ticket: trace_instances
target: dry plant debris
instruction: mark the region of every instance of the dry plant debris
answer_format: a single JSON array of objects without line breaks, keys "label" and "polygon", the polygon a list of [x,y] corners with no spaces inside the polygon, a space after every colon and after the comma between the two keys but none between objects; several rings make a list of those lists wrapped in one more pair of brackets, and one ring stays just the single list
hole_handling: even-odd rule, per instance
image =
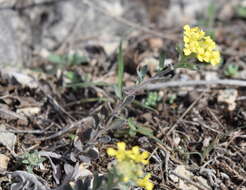
[{"label": "dry plant debris", "polygon": [[[178,26],[176,30],[170,28],[166,35],[146,27],[142,27],[114,14],[108,16],[137,30],[130,34],[119,44],[100,45],[90,42],[80,51],[69,50],[63,43],[57,52],[45,51],[44,56],[36,55],[34,62],[27,73],[0,69],[0,182],[1,190],[20,190],[25,189],[48,190],[82,190],[138,189],[143,188],[147,190],[158,189],[218,189],[229,190],[246,189],[246,82],[243,73],[246,69],[245,42],[245,7],[240,4],[236,6],[228,4],[227,11],[210,4],[208,15],[194,25],[199,27],[184,26],[184,39],[180,38],[183,31],[182,26]],[[90,1],[84,1],[91,7]]]}]

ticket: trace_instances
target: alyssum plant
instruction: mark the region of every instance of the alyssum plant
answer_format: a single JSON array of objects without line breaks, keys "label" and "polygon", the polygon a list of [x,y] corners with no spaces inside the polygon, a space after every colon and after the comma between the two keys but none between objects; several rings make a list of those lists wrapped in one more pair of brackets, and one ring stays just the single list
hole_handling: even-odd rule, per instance
[{"label": "alyssum plant", "polygon": [[[134,146],[128,150],[125,142],[117,142],[117,149],[112,148],[108,148],[107,151],[108,156],[114,157],[115,161],[111,163],[111,166],[107,175],[101,178],[96,175],[94,176],[94,180],[90,187],[87,187],[88,190],[111,190],[115,189],[128,190],[134,187],[138,186],[148,190],[152,190],[154,187],[154,183],[150,179],[152,174],[144,172],[145,166],[149,164],[150,154],[146,151],[141,152],[139,146]],[[179,48],[179,62],[172,67],[175,68],[182,68],[193,69],[197,67],[196,60],[202,63],[209,63],[213,65],[218,65],[221,60],[220,52],[218,50],[215,42],[210,38],[212,37],[206,35],[204,31],[198,27],[191,27],[185,24],[184,28],[183,39],[183,44],[182,48]],[[120,46],[118,57],[118,78],[116,87],[116,93],[119,98],[124,100],[120,107],[120,108],[124,107],[122,105],[131,103],[134,100],[136,89],[140,88],[149,82],[153,82],[155,79],[159,79],[169,72],[168,68],[164,66],[164,59],[160,58],[159,70],[156,76],[145,81],[143,80],[146,73],[146,67],[144,67],[138,71],[138,79],[137,84],[130,93],[126,93],[125,98],[123,91],[123,73],[124,69],[123,64],[122,47]],[[161,142],[150,133],[151,131],[142,133],[137,130],[134,131],[138,132],[161,143]],[[125,119],[119,115],[117,119]],[[75,189],[79,189],[78,184]],[[126,122],[130,119],[125,118]],[[133,120],[132,123],[136,123]]]},{"label": "alyssum plant", "polygon": [[[118,151],[112,148],[108,148],[107,151],[108,155],[116,158],[114,165],[110,172],[112,175],[109,175],[114,178],[110,180],[115,187],[119,187],[122,189],[130,189],[130,187],[137,186],[145,188],[147,190],[151,190],[154,188],[154,184],[150,181],[151,175],[150,173],[144,174],[144,166],[150,163],[147,159],[149,157],[149,153],[145,151],[141,153],[138,146],[134,146],[131,150],[126,150],[126,144],[123,142],[117,142]],[[221,62],[221,57],[220,53],[217,48],[216,43],[212,40],[210,36],[207,36],[203,30],[198,27],[191,27],[188,25],[184,25],[183,42],[183,46],[180,52],[179,63],[173,66],[176,68],[196,68],[197,66],[194,61],[197,60],[202,63],[209,63],[213,65],[217,65]],[[138,72],[139,78],[137,82],[140,87],[146,81],[143,81],[146,72],[146,67],[139,71]],[[161,72],[165,71],[166,67],[164,67],[164,60],[160,59],[159,68],[160,75],[157,72],[157,76],[163,76]]]}]

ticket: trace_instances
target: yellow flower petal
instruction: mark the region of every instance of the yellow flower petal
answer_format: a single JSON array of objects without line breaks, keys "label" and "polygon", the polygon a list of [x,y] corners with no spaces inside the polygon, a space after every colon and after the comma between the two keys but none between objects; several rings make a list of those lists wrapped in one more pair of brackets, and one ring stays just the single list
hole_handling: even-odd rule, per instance
[{"label": "yellow flower petal", "polygon": [[117,151],[116,150],[112,148],[108,148],[107,150],[107,154],[110,156],[115,156]]},{"label": "yellow flower petal", "polygon": [[184,28],[184,30],[190,30],[190,26],[189,25],[185,25]]},{"label": "yellow flower petal", "polygon": [[117,145],[119,151],[125,151],[126,145],[124,142],[118,142]]},{"label": "yellow flower petal", "polygon": [[183,51],[186,56],[190,55],[191,53],[190,49],[184,49]]},{"label": "yellow flower petal", "polygon": [[147,160],[141,160],[141,162],[144,166],[145,165],[149,164],[149,161]]},{"label": "yellow flower petal", "polygon": [[145,159],[149,157],[149,153],[145,151],[145,152],[142,153],[142,157]]},{"label": "yellow flower petal", "polygon": [[183,39],[185,43],[187,43],[191,40],[186,36],[185,35]]},{"label": "yellow flower petal", "polygon": [[132,152],[135,154],[139,154],[139,147],[138,146],[134,146],[132,149]]},{"label": "yellow flower petal", "polygon": [[147,190],[152,190],[154,186],[154,184],[153,183],[149,181],[149,178],[152,176],[148,173],[144,178],[140,179],[139,178],[137,182],[138,186],[143,187]]},{"label": "yellow flower petal", "polygon": [[125,176],[123,179],[123,182],[128,182],[129,180],[129,178]]},{"label": "yellow flower petal", "polygon": [[204,58],[204,54],[199,54],[198,53],[197,58],[200,62],[203,62]]}]

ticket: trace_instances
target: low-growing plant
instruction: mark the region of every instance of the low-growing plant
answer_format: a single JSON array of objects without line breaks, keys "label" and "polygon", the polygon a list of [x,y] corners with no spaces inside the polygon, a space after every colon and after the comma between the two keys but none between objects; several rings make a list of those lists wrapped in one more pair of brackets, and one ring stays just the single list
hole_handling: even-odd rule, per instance
[{"label": "low-growing plant", "polygon": [[127,150],[126,148],[126,144],[123,142],[118,142],[117,145],[117,150],[113,148],[109,148],[107,149],[107,153],[108,155],[116,158],[116,161],[111,170],[112,173],[114,177],[113,181],[118,182],[114,184],[117,186],[121,186],[121,188],[130,189],[131,186],[139,186],[144,188],[147,190],[152,190],[154,186],[154,184],[149,180],[151,176],[150,172],[146,174],[145,175],[143,170],[145,165],[149,164],[149,159],[148,161],[149,153],[145,151],[141,153],[139,148],[138,146],[134,146],[131,150]]},{"label": "low-growing plant", "polygon": [[246,17],[246,6],[245,6],[240,5],[236,7],[235,10],[237,16],[245,19]]},{"label": "low-growing plant", "polygon": [[155,107],[161,99],[163,97],[159,96],[159,95],[157,91],[153,91],[155,92],[149,92],[146,99],[144,99],[144,103],[146,106]]},{"label": "low-growing plant", "polygon": [[169,95],[167,99],[167,103],[169,104],[173,104],[177,98],[177,95],[175,94],[171,94],[173,95]]},{"label": "low-growing plant", "polygon": [[62,65],[67,65],[71,66],[73,65],[77,65],[88,62],[88,60],[86,56],[82,56],[76,53],[72,53],[74,54],[61,55],[51,54],[48,56],[48,61],[50,61],[50,62]]},{"label": "low-growing plant", "polygon": [[[121,42],[118,50],[117,61],[117,80],[115,86],[115,93],[120,101],[120,105],[114,110],[112,118],[110,119],[111,123],[118,121],[123,125],[126,124],[130,137],[136,137],[137,134],[143,135],[154,140],[158,143],[162,144],[164,143],[154,136],[153,130],[140,124],[133,118],[128,118],[121,114],[121,110],[126,106],[134,102],[137,90],[142,90],[145,85],[162,79],[166,80],[173,76],[175,68],[198,69],[197,59],[201,63],[206,63],[214,65],[212,66],[218,65],[221,61],[221,55],[215,43],[210,36],[206,35],[204,31],[198,27],[191,27],[185,24],[184,28],[183,45],[177,48],[179,55],[178,63],[170,66],[165,65],[165,54],[160,54],[159,65],[156,75],[146,80],[144,80],[148,70],[148,66],[139,67],[137,70],[138,77],[135,86],[128,91],[124,87],[124,83],[123,79],[124,73],[124,67],[122,43]],[[108,173],[101,177],[94,175],[94,179],[91,187],[86,188],[89,190],[111,190],[115,189],[128,190],[135,186],[141,187],[147,190],[151,190],[155,187],[153,183],[150,179],[152,174],[144,172],[144,166],[149,165],[149,153],[145,151],[141,152],[140,147],[135,146],[127,150],[125,142],[117,142],[117,149],[111,148],[107,148],[107,155],[116,158],[112,163]],[[159,100],[158,91],[148,93],[144,103],[146,107],[156,106]],[[171,105],[175,101],[176,96],[170,96],[168,101]],[[195,152],[183,153],[186,154],[199,154]]]},{"label": "low-growing plant", "polygon": [[229,64],[226,68],[224,72],[225,75],[229,77],[235,77],[238,73],[239,67],[237,65]]},{"label": "low-growing plant", "polygon": [[22,161],[21,162],[26,165],[27,171],[31,173],[33,173],[33,169],[40,166],[40,164],[42,164],[46,159],[41,157],[39,154],[39,152],[35,150],[34,152],[30,153],[29,152],[25,153],[21,156]]}]

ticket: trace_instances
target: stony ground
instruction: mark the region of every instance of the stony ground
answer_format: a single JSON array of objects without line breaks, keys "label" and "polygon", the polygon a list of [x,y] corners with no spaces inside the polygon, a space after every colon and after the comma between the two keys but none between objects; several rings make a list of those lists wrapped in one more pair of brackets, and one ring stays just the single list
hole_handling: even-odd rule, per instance
[{"label": "stony ground", "polygon": [[[156,189],[205,189],[246,190],[246,53],[246,1],[218,1],[214,3],[195,1],[168,1],[152,0],[126,1],[46,0],[28,1],[1,1],[0,20],[0,61],[0,190],[9,190],[34,189],[41,190],[54,189],[61,190],[71,189],[71,184],[82,180],[84,185],[83,189],[87,189],[86,182],[91,181],[96,173],[104,175],[112,161],[106,154],[106,148],[115,146],[116,141],[124,141],[130,147],[136,145],[151,153],[150,162],[145,171],[150,172]],[[136,85],[138,69],[147,64],[148,72],[143,81],[147,81],[156,76],[160,55],[165,54],[165,64],[174,65],[178,62],[177,46],[182,43],[183,24],[198,25],[213,37],[219,46],[223,60],[219,66],[214,67],[210,65],[198,64],[199,70],[182,69],[170,70],[171,77],[165,76],[158,80],[142,86]],[[115,90],[120,78],[119,69],[121,59],[124,64],[124,71],[121,90]],[[122,57],[119,51],[120,41],[122,41]]]}]

